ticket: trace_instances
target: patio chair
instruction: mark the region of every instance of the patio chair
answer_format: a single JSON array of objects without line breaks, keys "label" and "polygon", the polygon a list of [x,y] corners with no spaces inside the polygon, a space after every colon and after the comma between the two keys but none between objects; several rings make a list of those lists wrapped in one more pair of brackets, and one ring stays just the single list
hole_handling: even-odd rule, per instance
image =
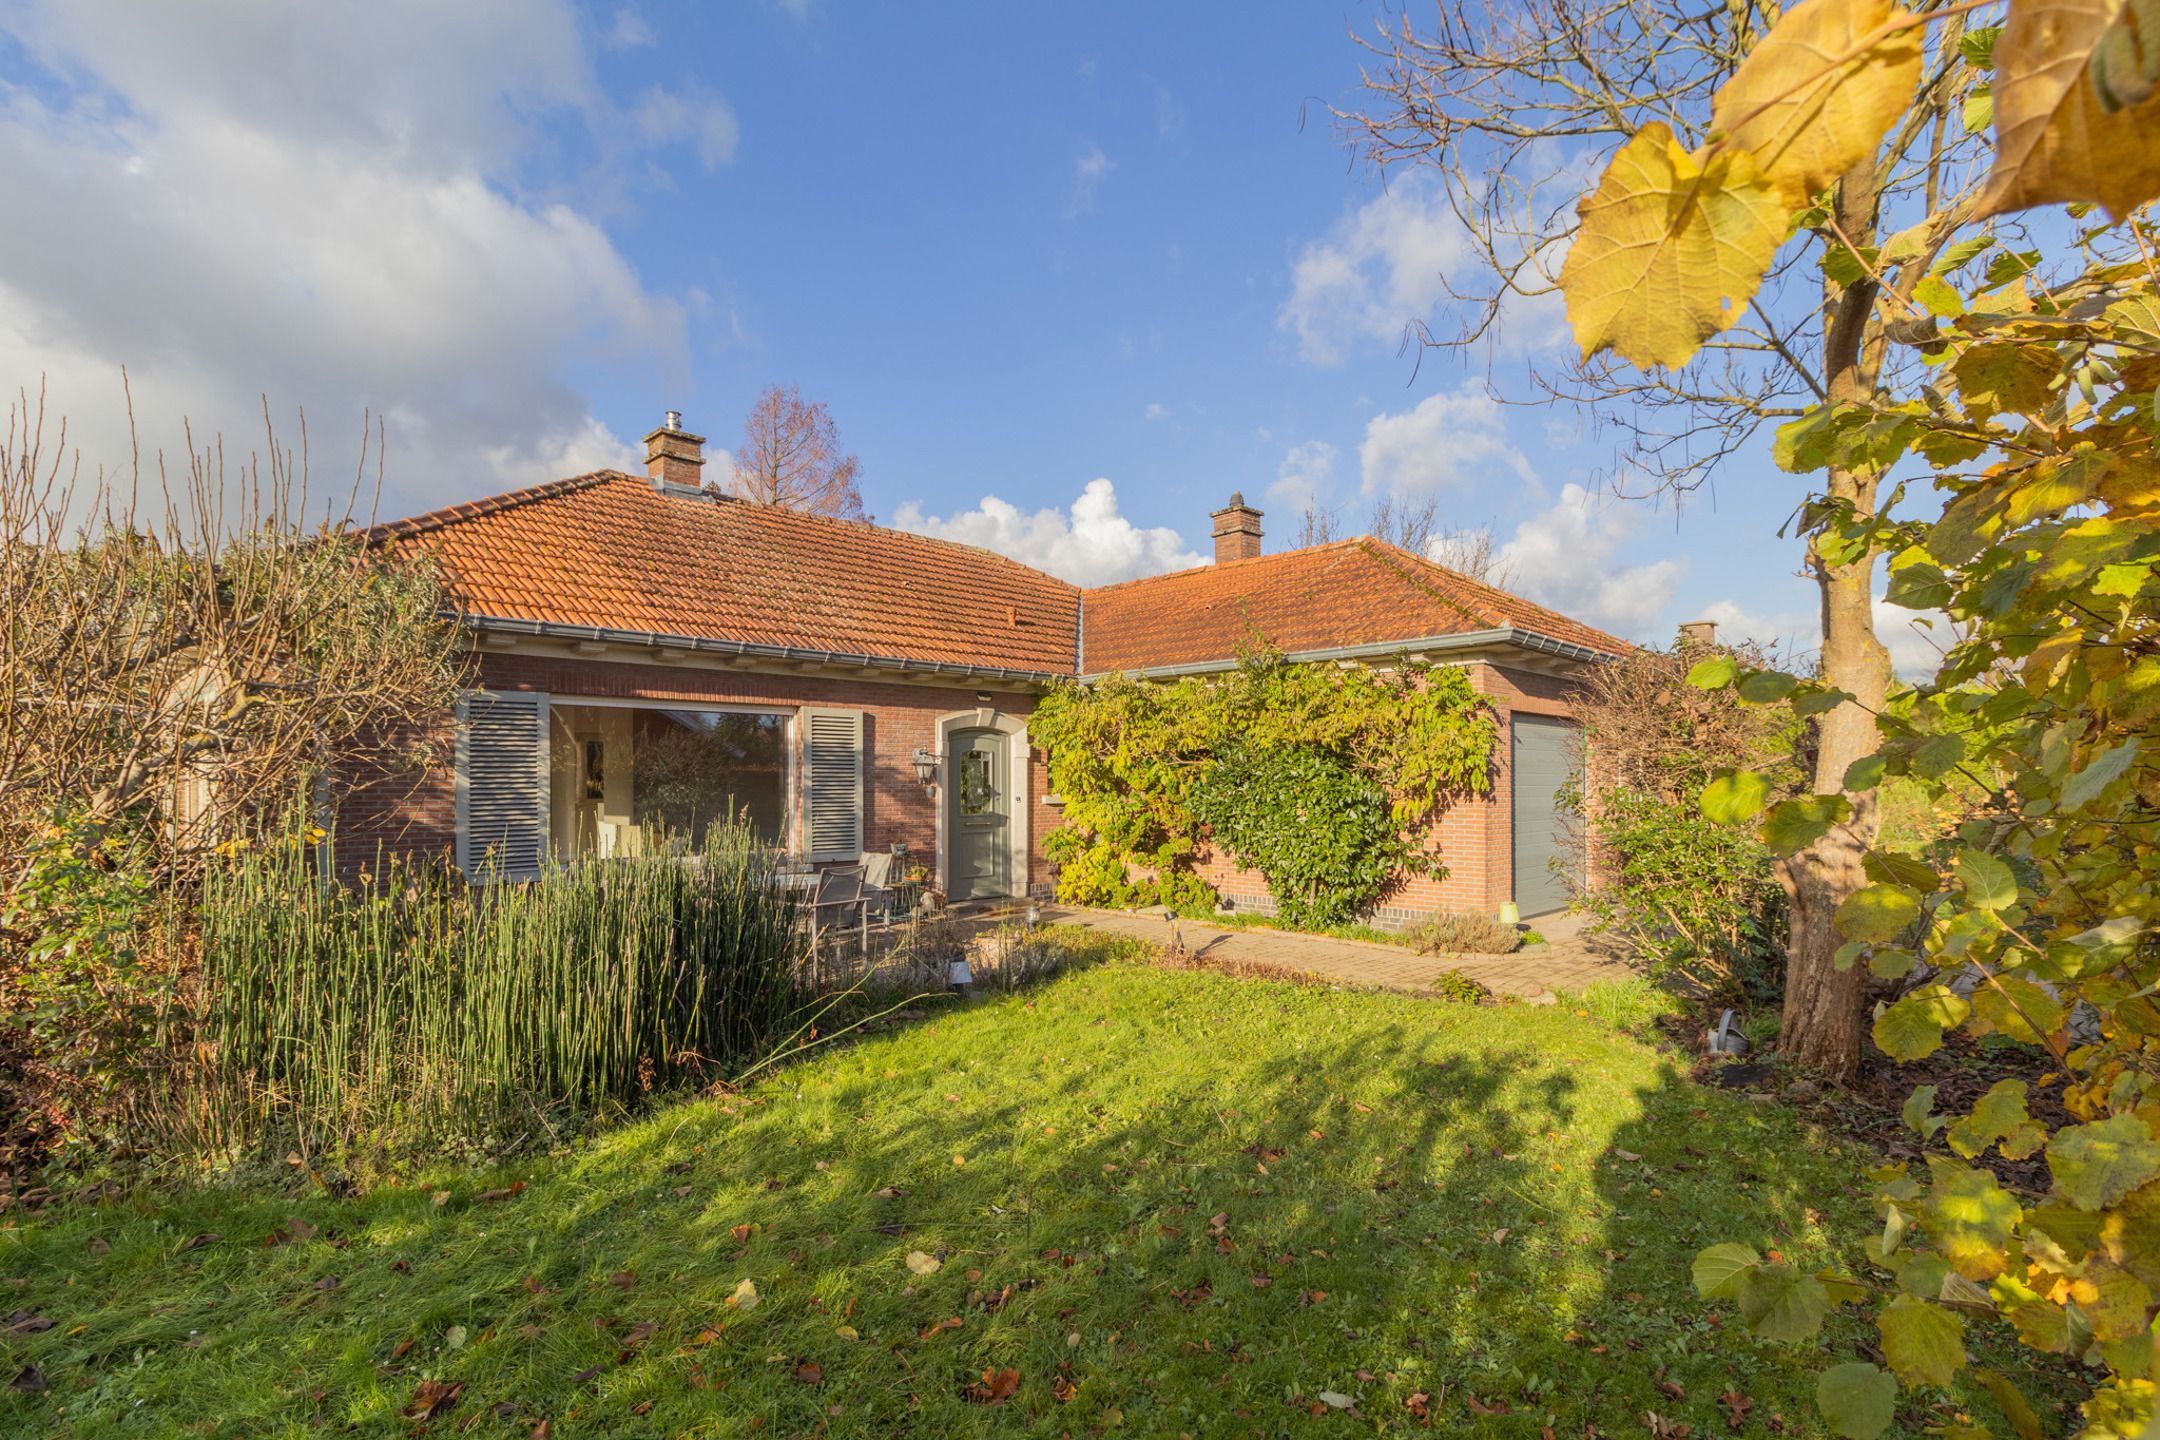
[{"label": "patio chair", "polygon": [[864,893],[862,865],[831,867],[820,872],[812,898],[803,908],[809,924],[813,964],[818,962],[825,934],[852,924],[860,933],[860,939],[867,954],[867,905]]},{"label": "patio chair", "polygon": [[896,858],[889,852],[866,852],[862,859],[863,891],[866,907],[876,912],[880,918],[890,922],[896,893],[891,882]]}]

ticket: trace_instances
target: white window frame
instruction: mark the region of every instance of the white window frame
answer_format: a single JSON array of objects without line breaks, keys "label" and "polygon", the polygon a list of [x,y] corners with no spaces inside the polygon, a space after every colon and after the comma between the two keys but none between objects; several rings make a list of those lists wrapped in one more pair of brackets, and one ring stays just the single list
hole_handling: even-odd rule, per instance
[{"label": "white window frame", "polygon": [[747,714],[775,717],[783,720],[783,749],[786,761],[784,804],[787,828],[780,847],[790,856],[799,857],[806,842],[802,804],[801,755],[802,732],[801,707],[776,704],[753,704],[556,694],[550,698],[551,709],[576,707],[665,710],[715,714]]}]

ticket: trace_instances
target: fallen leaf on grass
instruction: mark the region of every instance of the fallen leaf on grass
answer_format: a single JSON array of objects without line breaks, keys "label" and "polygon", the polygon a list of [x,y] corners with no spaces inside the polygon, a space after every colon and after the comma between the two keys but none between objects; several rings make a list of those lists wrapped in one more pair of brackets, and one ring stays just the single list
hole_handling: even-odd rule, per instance
[{"label": "fallen leaf on grass", "polygon": [[1267,1288],[1273,1284],[1272,1278],[1264,1275],[1256,1275],[1249,1277],[1249,1284],[1254,1288],[1261,1289]]},{"label": "fallen leaf on grass", "polygon": [[413,1337],[407,1337],[399,1341],[390,1354],[389,1359],[392,1363],[399,1361],[415,1347],[416,1341]]},{"label": "fallen leaf on grass", "polygon": [[437,1190],[431,1196],[431,1202],[437,1209],[447,1205],[453,1196],[449,1190]]},{"label": "fallen leaf on grass", "polygon": [[34,1364],[23,1367],[13,1378],[10,1383],[11,1390],[26,1393],[42,1392],[49,1387],[49,1382],[38,1367]]},{"label": "fallen leaf on grass", "polygon": [[835,1328],[835,1333],[838,1338],[852,1342],[860,1339],[859,1332],[852,1326],[843,1324]]},{"label": "fallen leaf on grass", "polygon": [[214,1244],[222,1240],[222,1235],[214,1232],[206,1232],[189,1237],[179,1247],[180,1252],[188,1252]]},{"label": "fallen leaf on grass", "polygon": [[1466,1403],[1473,1414],[1482,1415],[1505,1415],[1511,1413],[1511,1407],[1504,1398],[1497,1398],[1489,1405],[1482,1402],[1473,1394],[1465,1392]]},{"label": "fallen leaf on grass", "polygon": [[316,1236],[317,1227],[301,1219],[291,1218],[282,1226],[266,1235],[264,1243],[266,1247],[275,1247],[283,1244],[304,1242]]},{"label": "fallen leaf on grass", "polygon": [[888,1200],[899,1198],[908,1192],[902,1187],[886,1186],[873,1192],[876,1198]]},{"label": "fallen leaf on grass", "polygon": [[1417,1391],[1405,1397],[1404,1406],[1414,1418],[1422,1421],[1428,1418],[1431,1397],[1427,1392]]},{"label": "fallen leaf on grass", "polygon": [[37,1333],[53,1328],[59,1322],[32,1310],[22,1309],[9,1314],[5,1322],[7,1332],[15,1334],[26,1334]]},{"label": "fallen leaf on grass", "polygon": [[531,1440],[551,1440],[551,1421],[543,1417],[534,1427],[531,1433]]},{"label": "fallen leaf on grass", "polygon": [[740,1281],[725,1303],[741,1312],[747,1312],[755,1308],[760,1298],[757,1288],[752,1280],[746,1278]]},{"label": "fallen leaf on grass", "polygon": [[454,1405],[463,1388],[463,1382],[447,1383],[431,1378],[422,1380],[416,1389],[413,1398],[402,1413],[408,1419],[429,1420]]},{"label": "fallen leaf on grass", "polygon": [[794,1368],[794,1376],[797,1381],[809,1385],[816,1385],[822,1382],[823,1376],[822,1367],[814,1362],[801,1362]]},{"label": "fallen leaf on grass", "polygon": [[918,1275],[925,1276],[935,1273],[941,1268],[941,1262],[935,1257],[918,1250],[909,1252],[905,1258],[905,1264],[910,1271]]},{"label": "fallen leaf on grass", "polygon": [[1318,1397],[1321,1402],[1330,1408],[1339,1409],[1347,1409],[1355,1404],[1355,1398],[1349,1395],[1331,1391],[1321,1391]]},{"label": "fallen leaf on grass", "polygon": [[956,1330],[963,1327],[962,1317],[955,1315],[943,1321],[935,1323],[921,1331],[918,1336],[918,1340],[927,1340],[948,1329]]},{"label": "fallen leaf on grass", "polygon": [[1626,1162],[1638,1162],[1642,1159],[1642,1155],[1617,1147],[1612,1147],[1608,1153],[1615,1159]]},{"label": "fallen leaf on grass", "polygon": [[1748,1412],[1752,1407],[1753,1402],[1748,1396],[1736,1391],[1729,1391],[1719,1397],[1720,1402],[1727,1410],[1730,1429],[1738,1430],[1743,1427]]},{"label": "fallen leaf on grass", "polygon": [[1008,1402],[1017,1391],[1020,1379],[1017,1369],[1003,1369],[985,1368],[980,1381],[969,1385],[963,1392],[963,1398],[973,1403],[991,1406],[1001,1406]]},{"label": "fallen leaf on grass", "polygon": [[633,1271],[623,1270],[612,1273],[609,1277],[609,1283],[619,1289],[626,1289],[633,1288],[637,1283],[637,1275]]},{"label": "fallen leaf on grass", "polygon": [[506,1187],[484,1191],[475,1196],[476,1202],[485,1203],[497,1202],[511,1198],[523,1192],[526,1187],[526,1182],[519,1180]]},{"label": "fallen leaf on grass", "polygon": [[580,1372],[572,1377],[571,1384],[576,1385],[582,1385],[588,1383],[604,1374],[606,1370],[606,1366],[596,1364]]},{"label": "fallen leaf on grass", "polygon": [[738,1244],[746,1242],[755,1232],[756,1228],[754,1224],[745,1223],[732,1226],[730,1232],[732,1237]]},{"label": "fallen leaf on grass", "polygon": [[313,1288],[321,1292],[331,1292],[339,1288],[340,1280],[336,1275],[325,1275],[316,1281]]},{"label": "fallen leaf on grass", "polygon": [[1655,1381],[1655,1387],[1659,1392],[1676,1401],[1684,1401],[1687,1397],[1685,1389],[1677,1382],[1667,1379]]},{"label": "fallen leaf on grass", "polygon": [[1054,1396],[1061,1403],[1071,1403],[1078,1396],[1078,1387],[1069,1377],[1060,1374],[1053,1377],[1052,1386]]},{"label": "fallen leaf on grass", "polygon": [[87,1248],[91,1253],[99,1255],[109,1253],[111,1246],[109,1242],[102,1237],[92,1237],[87,1243]]}]

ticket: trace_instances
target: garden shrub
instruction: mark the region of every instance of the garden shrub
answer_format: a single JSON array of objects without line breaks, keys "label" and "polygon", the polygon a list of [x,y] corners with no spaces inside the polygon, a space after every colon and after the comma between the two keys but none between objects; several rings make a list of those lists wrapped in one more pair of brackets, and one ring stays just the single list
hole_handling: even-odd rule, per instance
[{"label": "garden shrub", "polygon": [[1482,1003],[1492,999],[1492,991],[1482,983],[1456,969],[1451,968],[1444,971],[1432,981],[1432,987],[1446,1000],[1462,1003]]},{"label": "garden shrub", "polygon": [[1412,849],[1391,814],[1386,790],[1319,749],[1302,746],[1261,749],[1237,745],[1221,753],[1189,793],[1191,811],[1226,851],[1264,876],[1281,918],[1300,929],[1346,924],[1367,912],[1403,869],[1430,867],[1430,860]]},{"label": "garden shrub", "polygon": [[1496,714],[1459,669],[1406,662],[1389,671],[1287,664],[1275,656],[1256,653],[1229,674],[1150,683],[1119,676],[1055,687],[1040,701],[1030,723],[1031,737],[1046,755],[1051,789],[1064,799],[1064,823],[1045,838],[1045,854],[1058,869],[1059,897],[1069,903],[1126,907],[1161,903],[1183,913],[1205,913],[1218,898],[1194,868],[1209,843],[1267,877],[1286,922],[1318,926],[1356,919],[1407,869],[1442,875],[1444,867],[1418,845],[1427,820],[1458,796],[1490,794],[1499,727]]},{"label": "garden shrub", "polygon": [[1680,974],[1712,990],[1761,992],[1774,989],[1784,942],[1785,897],[1776,875],[1776,856],[1754,833],[1709,824],[1691,803],[1672,803],[1638,790],[1618,788],[1599,794],[1590,827],[1604,868],[1603,882],[1578,900],[1597,930],[1623,938],[1656,976]]},{"label": "garden shrub", "polygon": [[1522,947],[1523,936],[1516,927],[1479,913],[1438,912],[1416,923],[1405,932],[1405,937],[1414,950],[1427,954],[1461,953],[1480,954],[1508,954]]}]

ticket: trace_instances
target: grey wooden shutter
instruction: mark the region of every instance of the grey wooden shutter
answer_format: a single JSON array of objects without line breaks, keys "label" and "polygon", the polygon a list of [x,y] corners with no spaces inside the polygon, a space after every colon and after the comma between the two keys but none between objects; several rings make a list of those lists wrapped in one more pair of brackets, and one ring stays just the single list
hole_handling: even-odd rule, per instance
[{"label": "grey wooden shutter", "polygon": [[469,691],[459,700],[456,752],[456,845],[458,865],[469,874],[508,879],[529,879],[541,872],[550,832],[550,789],[548,763],[548,696],[540,693]]},{"label": "grey wooden shutter", "polygon": [[807,847],[811,861],[852,860],[861,855],[863,839],[863,714],[860,710],[807,708],[802,711],[805,739]]}]

